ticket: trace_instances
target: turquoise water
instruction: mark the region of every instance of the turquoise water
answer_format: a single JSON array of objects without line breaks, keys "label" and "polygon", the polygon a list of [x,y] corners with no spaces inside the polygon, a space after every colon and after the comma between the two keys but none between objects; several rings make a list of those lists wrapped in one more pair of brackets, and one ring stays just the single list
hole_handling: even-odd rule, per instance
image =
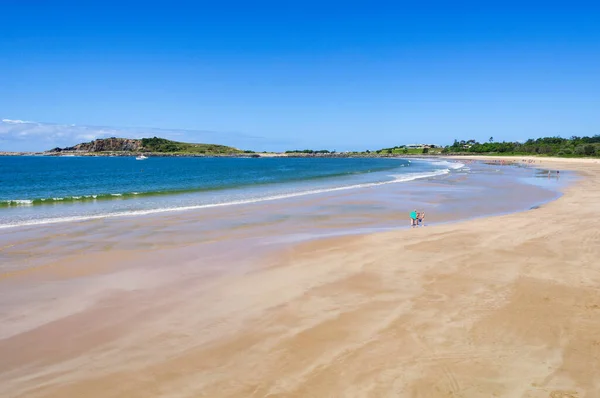
[{"label": "turquoise water", "polygon": [[420,178],[442,175],[449,173],[460,165],[447,162],[412,161],[401,159],[350,158],[339,159],[331,158],[150,158],[139,162],[132,157],[0,157],[0,226],[26,225],[121,215],[133,215],[196,208],[232,205],[358,188],[409,181]]}]

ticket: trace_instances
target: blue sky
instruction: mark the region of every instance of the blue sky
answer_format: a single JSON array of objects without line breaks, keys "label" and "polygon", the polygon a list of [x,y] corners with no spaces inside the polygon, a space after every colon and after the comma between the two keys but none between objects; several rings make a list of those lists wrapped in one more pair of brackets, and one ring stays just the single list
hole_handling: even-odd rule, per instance
[{"label": "blue sky", "polygon": [[518,140],[545,135],[595,135],[600,131],[600,6],[574,2],[551,3],[431,2],[234,2],[133,2],[13,1],[1,0],[0,52],[0,138],[0,150],[40,150],[107,135],[134,136],[157,135],[187,141],[220,143],[260,150],[280,150],[300,148],[353,149],[363,150],[416,142],[451,143],[453,139]]}]

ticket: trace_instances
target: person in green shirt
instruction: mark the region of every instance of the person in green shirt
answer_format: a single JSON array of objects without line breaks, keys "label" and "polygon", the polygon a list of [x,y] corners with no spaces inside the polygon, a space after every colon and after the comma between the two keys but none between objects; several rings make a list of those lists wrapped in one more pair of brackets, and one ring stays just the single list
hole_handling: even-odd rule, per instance
[{"label": "person in green shirt", "polygon": [[417,226],[417,211],[416,209],[410,213],[411,228]]}]

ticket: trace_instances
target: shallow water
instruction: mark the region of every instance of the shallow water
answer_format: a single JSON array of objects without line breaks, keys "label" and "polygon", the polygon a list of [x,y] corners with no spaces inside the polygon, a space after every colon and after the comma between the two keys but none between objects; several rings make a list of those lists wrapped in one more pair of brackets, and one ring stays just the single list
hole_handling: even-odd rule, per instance
[{"label": "shallow water", "polygon": [[202,256],[206,259],[220,257],[218,263],[223,265],[242,260],[259,250],[309,239],[348,234],[357,234],[409,227],[408,213],[413,209],[426,212],[426,226],[489,215],[496,215],[525,210],[558,198],[562,189],[573,177],[566,173],[559,179],[540,178],[537,170],[523,167],[470,164],[465,167],[453,169],[445,174],[397,183],[372,184],[356,188],[326,191],[265,201],[254,201],[219,207],[207,207],[153,214],[103,218],[82,221],[32,225],[0,229],[0,247],[1,271],[35,267],[70,256],[90,255],[106,253],[151,253],[156,250],[168,250],[174,263],[186,251],[181,248],[193,247],[193,256]]},{"label": "shallow water", "polygon": [[432,162],[397,159],[355,158],[344,159],[326,158],[153,158],[138,162],[134,158],[112,157],[0,157],[0,227],[101,218],[108,216],[139,215],[166,212],[175,210],[208,208],[275,200],[322,193],[355,189],[402,182],[449,173],[461,164],[442,161]]}]

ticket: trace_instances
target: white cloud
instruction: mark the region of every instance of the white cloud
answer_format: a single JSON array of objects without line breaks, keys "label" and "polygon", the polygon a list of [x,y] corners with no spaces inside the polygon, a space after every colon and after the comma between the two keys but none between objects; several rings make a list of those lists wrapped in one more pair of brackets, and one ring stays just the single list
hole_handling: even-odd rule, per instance
[{"label": "white cloud", "polygon": [[35,123],[33,122],[20,120],[16,119],[17,120],[9,119],[2,119],[3,124],[4,123],[13,124],[26,124]]},{"label": "white cloud", "polygon": [[43,151],[58,147],[72,146],[82,142],[87,142],[100,138],[114,137],[129,138],[140,138],[157,136],[163,138],[186,142],[209,143],[227,145],[243,149],[264,150],[274,150],[290,146],[285,142],[278,142],[245,134],[232,132],[222,132],[199,130],[186,130],[151,128],[123,128],[103,126],[90,126],[70,124],[59,124],[34,122],[12,119],[3,119],[0,123],[0,151]]}]

